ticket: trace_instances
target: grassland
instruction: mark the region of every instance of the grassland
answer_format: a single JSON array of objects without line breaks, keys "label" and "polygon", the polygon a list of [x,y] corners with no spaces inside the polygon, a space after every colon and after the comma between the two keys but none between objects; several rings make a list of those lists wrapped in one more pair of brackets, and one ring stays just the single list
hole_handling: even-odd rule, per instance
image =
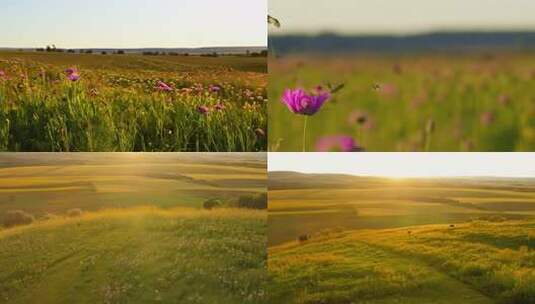
[{"label": "grassland", "polygon": [[[0,220],[11,210],[17,209],[32,215],[36,219],[30,224],[0,229],[0,303],[145,303],[149,302],[176,303],[262,303],[267,302],[266,283],[266,211],[225,207],[208,210],[202,208],[204,200],[214,198],[231,202],[241,195],[265,192],[265,156],[253,154],[85,154],[17,154],[3,154],[0,163]],[[72,214],[73,209],[82,211]]]},{"label": "grassland", "polygon": [[535,76],[533,65],[535,58],[531,53],[510,53],[482,54],[478,52],[461,54],[419,54],[334,56],[292,55],[270,60],[269,104],[269,146],[271,151],[303,151],[302,143],[304,118],[292,113],[280,102],[284,89],[299,87],[312,89],[319,85],[334,84],[345,84],[345,88],[335,94],[319,112],[308,120],[306,151],[314,151],[318,140],[324,136],[341,135],[353,137],[360,147],[368,151],[532,151],[535,147],[535,128],[532,118],[535,112],[532,100],[535,93],[532,83]]},{"label": "grassland", "polygon": [[[266,132],[267,118],[265,102],[267,98],[266,87],[267,70],[266,59],[241,56],[224,56],[215,58],[195,56],[169,56],[111,55],[21,52],[0,52],[0,151],[89,151],[215,151],[220,152],[237,151],[250,152],[267,150]],[[67,73],[67,69],[74,69],[79,78],[73,82]]]},{"label": "grassland", "polygon": [[535,221],[526,221],[497,223],[479,222],[461,224],[451,228],[447,225],[433,225],[387,230],[342,232],[321,235],[303,243],[294,242],[269,249],[269,270],[274,282],[271,290],[273,303],[291,303],[534,303],[535,297],[534,233]]},{"label": "grassland", "polygon": [[535,179],[470,178],[424,179],[396,179],[315,174],[306,175],[289,172],[271,172],[269,179],[270,198],[268,223],[270,288],[271,302],[276,303],[528,303],[535,303],[535,268],[534,262],[535,212]]}]

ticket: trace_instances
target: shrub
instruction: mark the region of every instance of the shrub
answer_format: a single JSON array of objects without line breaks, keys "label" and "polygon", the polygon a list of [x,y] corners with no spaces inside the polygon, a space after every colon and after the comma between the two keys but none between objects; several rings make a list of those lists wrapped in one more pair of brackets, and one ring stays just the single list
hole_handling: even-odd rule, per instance
[{"label": "shrub", "polygon": [[238,207],[241,208],[264,209],[267,209],[267,205],[268,201],[267,197],[267,193],[259,193],[261,194],[251,195],[244,195],[239,197],[238,202]]},{"label": "shrub", "polygon": [[209,199],[203,203],[203,208],[209,210],[214,209],[212,208],[220,207],[221,205],[221,201],[218,199]]},{"label": "shrub", "polygon": [[299,236],[298,239],[300,242],[304,242],[310,239],[310,235],[306,234],[303,234]]},{"label": "shrub", "polygon": [[77,208],[73,209],[71,209],[67,211],[67,215],[70,217],[77,217],[82,215],[83,211],[81,209]]},{"label": "shrub", "polygon": [[3,226],[7,228],[20,225],[27,225],[32,223],[35,219],[33,215],[25,212],[21,210],[10,210],[12,211],[7,211],[3,221]]}]

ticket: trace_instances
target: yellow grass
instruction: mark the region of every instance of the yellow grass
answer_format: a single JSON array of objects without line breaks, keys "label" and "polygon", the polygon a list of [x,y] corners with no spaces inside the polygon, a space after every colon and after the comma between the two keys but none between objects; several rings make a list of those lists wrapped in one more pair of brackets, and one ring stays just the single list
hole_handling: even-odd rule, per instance
[{"label": "yellow grass", "polygon": [[94,212],[84,212],[80,217],[69,217],[59,216],[46,220],[41,220],[25,226],[19,226],[8,229],[0,230],[0,239],[5,237],[14,235],[38,229],[56,228],[63,225],[81,222],[105,219],[130,219],[134,220],[141,217],[154,216],[169,218],[232,218],[241,219],[245,218],[256,219],[266,219],[267,215],[265,211],[259,210],[242,209],[234,208],[225,208],[209,210],[205,210],[196,208],[179,207],[167,209],[160,208],[149,205],[126,208],[115,208],[105,209]]}]

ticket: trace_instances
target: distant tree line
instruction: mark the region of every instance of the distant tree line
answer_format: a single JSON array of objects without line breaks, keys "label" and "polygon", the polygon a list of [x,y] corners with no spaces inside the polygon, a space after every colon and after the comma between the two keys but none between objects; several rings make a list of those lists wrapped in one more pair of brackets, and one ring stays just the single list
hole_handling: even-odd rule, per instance
[{"label": "distant tree line", "polygon": [[246,53],[246,56],[251,57],[267,57],[268,53],[267,49],[259,52],[250,52],[249,49]]},{"label": "distant tree line", "polygon": [[[223,56],[235,56],[258,57],[267,57],[269,51],[265,50],[258,52],[252,52],[248,50],[247,50],[245,54],[224,54],[215,52],[205,53],[200,54],[197,56],[204,57],[211,57],[213,58]],[[166,56],[164,55],[171,56],[190,56],[190,54],[188,53],[169,52],[159,51],[145,51],[141,54],[148,56]]]},{"label": "distant tree line", "polygon": [[161,51],[144,51],[143,50],[142,55],[151,56],[166,56],[164,55],[173,56],[189,56],[189,53],[168,52]]},{"label": "distant tree line", "polygon": [[[44,48],[36,48],[35,50],[38,52],[47,52],[68,53],[91,54],[95,53],[93,49],[77,49],[79,50],[58,48],[53,44],[52,45],[48,45]],[[267,57],[269,51],[265,50],[258,52],[252,52],[248,50],[243,54],[222,54],[215,52],[206,53],[200,54],[197,56],[206,57],[233,56],[260,57]],[[143,51],[141,55],[150,56],[190,56],[190,53],[181,53],[174,51]],[[111,53],[117,55],[124,55],[126,51],[122,50],[116,50]],[[109,53],[106,51],[100,51],[100,55],[106,55]]]},{"label": "distant tree line", "polygon": [[[38,52],[48,52],[65,53],[69,53],[73,54],[77,53],[82,54],[93,54],[95,50],[91,49],[77,49],[79,50],[72,49],[68,49],[58,48],[54,45],[48,45],[44,48],[36,48],[35,50]],[[125,50],[116,50],[111,53],[117,55],[121,55],[125,54]],[[105,51],[101,51],[100,54],[102,55],[106,55],[109,53]]]}]

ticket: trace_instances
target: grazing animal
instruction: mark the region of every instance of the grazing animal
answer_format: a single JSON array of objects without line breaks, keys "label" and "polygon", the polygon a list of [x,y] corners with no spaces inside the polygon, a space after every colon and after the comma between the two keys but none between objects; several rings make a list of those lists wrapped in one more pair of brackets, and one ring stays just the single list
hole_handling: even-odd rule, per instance
[{"label": "grazing animal", "polygon": [[411,235],[412,231],[408,230],[407,232],[409,236]]},{"label": "grazing animal", "polygon": [[449,226],[450,228],[454,228],[456,226],[454,224],[450,224]]},{"label": "grazing animal", "polygon": [[306,241],[310,239],[310,235],[306,234],[302,234],[304,235],[300,235],[298,238],[299,241],[302,242]]}]

